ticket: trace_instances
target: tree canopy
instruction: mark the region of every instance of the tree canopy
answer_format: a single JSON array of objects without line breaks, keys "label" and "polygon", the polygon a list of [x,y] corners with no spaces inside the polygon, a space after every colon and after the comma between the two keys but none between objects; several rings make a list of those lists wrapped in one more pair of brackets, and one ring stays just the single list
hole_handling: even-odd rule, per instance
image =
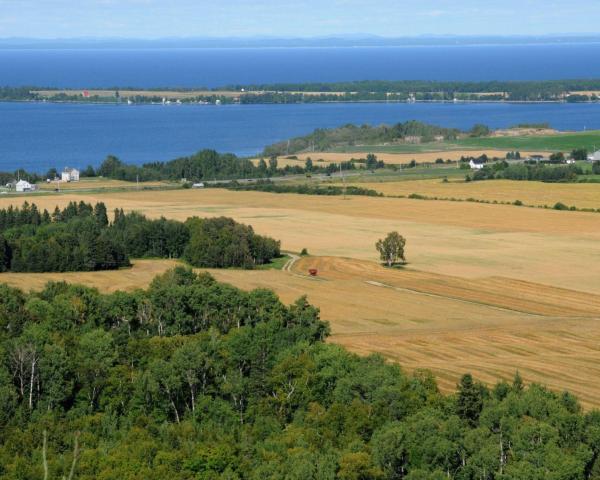
[{"label": "tree canopy", "polygon": [[406,261],[404,253],[404,249],[406,242],[405,238],[395,231],[388,233],[385,239],[379,239],[376,244],[376,248],[380,255],[380,258],[389,268],[399,261],[405,262]]},{"label": "tree canopy", "polygon": [[48,211],[40,212],[36,205],[25,202],[21,208],[10,207],[0,211],[0,271],[12,270],[17,272],[86,271],[115,269],[130,265],[130,258],[185,258],[190,264],[200,267],[231,267],[250,268],[267,263],[273,258],[280,256],[280,243],[271,238],[255,234],[252,227],[240,224],[229,218],[202,219],[194,218],[184,223],[163,218],[152,220],[136,212],[124,213],[122,209],[115,210],[113,222],[109,222],[106,206],[102,203],[92,204],[70,202],[62,211],[57,207],[51,215]]},{"label": "tree canopy", "polygon": [[73,479],[249,479],[382,479],[590,479],[600,478],[600,412],[583,413],[573,395],[555,394],[538,385],[524,386],[519,376],[512,384],[502,382],[489,389],[467,374],[453,395],[441,395],[432,376],[426,372],[408,373],[377,355],[360,357],[324,341],[330,329],[304,297],[285,307],[270,290],[245,292],[180,267],[156,278],[147,290],[102,294],[91,288],[50,282],[41,292],[25,294],[0,283],[0,476],[4,479],[44,478],[45,464],[50,478],[67,477],[73,469]]}]

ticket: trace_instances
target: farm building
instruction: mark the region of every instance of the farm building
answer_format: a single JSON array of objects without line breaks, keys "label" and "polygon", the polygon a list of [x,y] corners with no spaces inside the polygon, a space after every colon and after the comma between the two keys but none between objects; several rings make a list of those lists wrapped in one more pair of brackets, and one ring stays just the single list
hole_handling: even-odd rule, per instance
[{"label": "farm building", "polygon": [[62,181],[67,182],[77,182],[79,181],[80,173],[78,169],[66,167],[63,171],[61,175]]},{"label": "farm building", "polygon": [[470,168],[473,169],[477,170],[481,169],[485,166],[485,162],[483,160],[477,159],[471,159],[469,163]]},{"label": "farm building", "polygon": [[204,188],[204,183],[200,182],[198,183],[194,183],[192,186],[192,188]]},{"label": "farm building", "polygon": [[21,180],[16,183],[15,188],[16,192],[27,192],[36,190],[36,186],[24,180]]}]

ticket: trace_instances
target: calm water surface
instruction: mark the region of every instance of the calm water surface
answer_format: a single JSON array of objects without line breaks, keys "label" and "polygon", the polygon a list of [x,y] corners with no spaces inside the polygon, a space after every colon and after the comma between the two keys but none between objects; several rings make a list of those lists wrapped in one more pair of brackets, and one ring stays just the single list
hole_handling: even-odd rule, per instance
[{"label": "calm water surface", "polygon": [[148,105],[143,106],[31,103],[0,103],[0,170],[12,170],[18,167],[41,172],[51,167],[98,165],[107,154],[114,154],[126,162],[139,164],[152,161],[173,159],[206,148],[243,155],[253,155],[269,144],[289,137],[308,133],[318,127],[334,127],[348,123],[389,124],[414,119],[445,126],[466,129],[479,122],[495,127],[507,127],[518,123],[547,122],[560,130],[600,129],[600,104],[342,104],[266,105],[242,105],[210,106],[194,105],[170,106]]}]

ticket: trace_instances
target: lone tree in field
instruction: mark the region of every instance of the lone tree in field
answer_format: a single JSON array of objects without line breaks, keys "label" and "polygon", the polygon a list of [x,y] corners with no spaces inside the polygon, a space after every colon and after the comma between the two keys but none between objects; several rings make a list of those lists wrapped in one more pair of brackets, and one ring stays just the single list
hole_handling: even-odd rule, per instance
[{"label": "lone tree in field", "polygon": [[404,249],[406,242],[405,238],[400,235],[399,232],[389,232],[385,239],[381,239],[376,243],[376,247],[380,255],[381,260],[386,263],[388,267],[390,267],[399,261],[405,262]]}]

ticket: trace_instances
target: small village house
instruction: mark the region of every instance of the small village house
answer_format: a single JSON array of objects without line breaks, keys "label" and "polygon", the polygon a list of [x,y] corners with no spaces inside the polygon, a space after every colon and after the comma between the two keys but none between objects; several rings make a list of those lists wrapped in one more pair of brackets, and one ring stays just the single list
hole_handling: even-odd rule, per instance
[{"label": "small village house", "polygon": [[78,182],[80,177],[80,171],[74,168],[66,167],[63,171],[61,175],[61,178],[63,182]]},{"label": "small village house", "polygon": [[16,183],[15,188],[16,192],[27,192],[36,190],[36,186],[24,180],[20,180]]},{"label": "small village house", "polygon": [[485,161],[481,159],[472,159],[469,161],[469,165],[471,169],[473,169],[477,170],[482,169],[485,165]]}]

